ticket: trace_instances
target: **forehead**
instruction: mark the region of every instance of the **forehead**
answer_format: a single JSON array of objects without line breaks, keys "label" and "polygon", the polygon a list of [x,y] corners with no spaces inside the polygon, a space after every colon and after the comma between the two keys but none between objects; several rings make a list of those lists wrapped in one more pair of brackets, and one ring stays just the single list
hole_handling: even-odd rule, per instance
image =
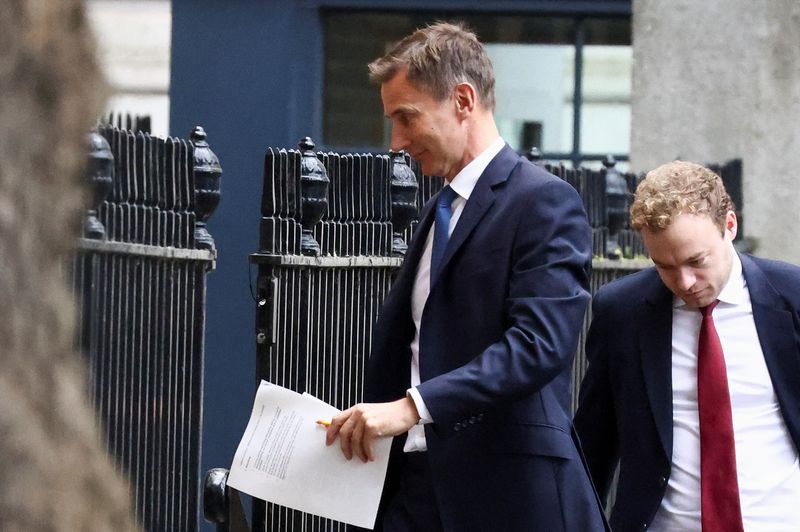
[{"label": "forehead", "polygon": [[666,265],[679,264],[711,252],[725,243],[719,229],[708,215],[679,214],[667,228],[658,232],[652,232],[645,228],[642,232],[642,236],[653,260],[658,263]]},{"label": "forehead", "polygon": [[396,74],[392,78],[381,85],[381,96],[386,116],[390,116],[398,111],[419,109],[436,102],[432,95],[421,89],[415,84],[407,79],[405,68]]}]

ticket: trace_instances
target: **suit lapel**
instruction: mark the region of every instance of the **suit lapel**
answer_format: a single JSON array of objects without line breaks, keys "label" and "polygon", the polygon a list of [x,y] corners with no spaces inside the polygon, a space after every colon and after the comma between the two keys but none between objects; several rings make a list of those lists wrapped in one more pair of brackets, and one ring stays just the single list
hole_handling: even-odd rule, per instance
[{"label": "suit lapel", "polygon": [[494,186],[507,180],[513,169],[519,162],[519,156],[506,144],[495,158],[488,165],[477,182],[466,204],[453,233],[448,241],[435,283],[446,269],[452,258],[469,237],[495,200]]},{"label": "suit lapel", "polygon": [[672,400],[672,307],[673,297],[671,292],[663,285],[656,272],[652,269],[653,280],[648,284],[651,288],[646,295],[641,322],[639,342],[641,358],[641,362],[648,399],[658,434],[667,457],[671,457],[672,449],[672,425],[673,421]]},{"label": "suit lapel", "polygon": [[427,209],[423,209],[409,247],[404,262],[408,262],[409,266],[412,266],[415,272],[418,264],[424,251],[426,241],[433,222],[435,209],[430,207],[435,204],[438,193],[428,202]]},{"label": "suit lapel", "polygon": [[[419,262],[424,251],[425,243],[433,220],[432,209],[428,208],[421,211],[420,218],[411,240],[405,257],[390,290],[381,304],[381,309],[379,315],[379,324],[391,324],[384,327],[377,327],[373,340],[371,362],[375,357],[376,353],[393,352],[397,347],[396,335],[398,331],[413,330],[413,322],[411,312],[411,305],[412,291]],[[413,337],[413,332],[409,332],[410,336],[407,345]]]},{"label": "suit lapel", "polygon": [[395,283],[397,291],[402,294],[401,300],[408,301],[410,306],[410,294],[416,274],[418,266],[425,248],[426,241],[434,219],[434,209],[429,207],[435,204],[437,195],[426,205],[428,208],[422,210],[420,218],[403,262],[403,266]]},{"label": "suit lapel", "polygon": [[785,420],[795,442],[796,447],[800,448],[800,420],[796,410],[800,404],[800,388],[797,384],[800,373],[800,354],[796,343],[795,328],[791,311],[787,310],[784,301],[755,262],[745,255],[740,255],[744,274],[751,299],[754,322],[767,367]]}]

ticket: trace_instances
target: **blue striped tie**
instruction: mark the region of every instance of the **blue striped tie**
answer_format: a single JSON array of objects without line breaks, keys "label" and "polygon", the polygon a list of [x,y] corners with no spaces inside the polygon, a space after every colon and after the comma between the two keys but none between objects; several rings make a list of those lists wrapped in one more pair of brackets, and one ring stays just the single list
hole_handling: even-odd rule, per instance
[{"label": "blue striped tie", "polygon": [[449,237],[449,226],[452,213],[451,208],[452,201],[459,195],[449,186],[445,186],[440,193],[437,199],[435,218],[433,243],[431,256],[430,283],[432,287],[435,280],[443,258]]}]

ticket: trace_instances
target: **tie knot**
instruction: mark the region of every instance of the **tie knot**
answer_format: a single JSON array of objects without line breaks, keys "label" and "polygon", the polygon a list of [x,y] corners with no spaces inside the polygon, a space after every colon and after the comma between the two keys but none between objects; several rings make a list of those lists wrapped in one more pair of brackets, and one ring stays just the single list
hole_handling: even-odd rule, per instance
[{"label": "tie knot", "polygon": [[719,300],[716,300],[706,306],[698,308],[704,317],[706,317],[710,316],[713,310],[717,305],[719,302]]},{"label": "tie knot", "polygon": [[438,199],[438,205],[443,206],[450,207],[454,199],[458,197],[458,193],[454,191],[452,187],[448,185],[442,189]]}]

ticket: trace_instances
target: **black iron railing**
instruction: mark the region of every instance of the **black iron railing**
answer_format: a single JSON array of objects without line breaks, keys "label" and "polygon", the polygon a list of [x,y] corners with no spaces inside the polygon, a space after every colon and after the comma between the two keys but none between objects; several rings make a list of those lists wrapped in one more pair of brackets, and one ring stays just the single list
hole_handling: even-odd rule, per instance
[{"label": "black iron railing", "polygon": [[73,268],[74,284],[79,303],[80,331],[78,341],[89,362],[92,401],[107,437],[108,452],[129,479],[138,523],[144,530],[154,531],[196,531],[200,485],[200,438],[202,423],[202,398],[206,276],[214,267],[217,251],[203,224],[219,201],[220,164],[205,142],[205,132],[198,126],[189,140],[153,137],[146,131],[147,121],[128,122],[129,130],[103,123],[92,133],[89,172],[94,200],[88,211]]}]

